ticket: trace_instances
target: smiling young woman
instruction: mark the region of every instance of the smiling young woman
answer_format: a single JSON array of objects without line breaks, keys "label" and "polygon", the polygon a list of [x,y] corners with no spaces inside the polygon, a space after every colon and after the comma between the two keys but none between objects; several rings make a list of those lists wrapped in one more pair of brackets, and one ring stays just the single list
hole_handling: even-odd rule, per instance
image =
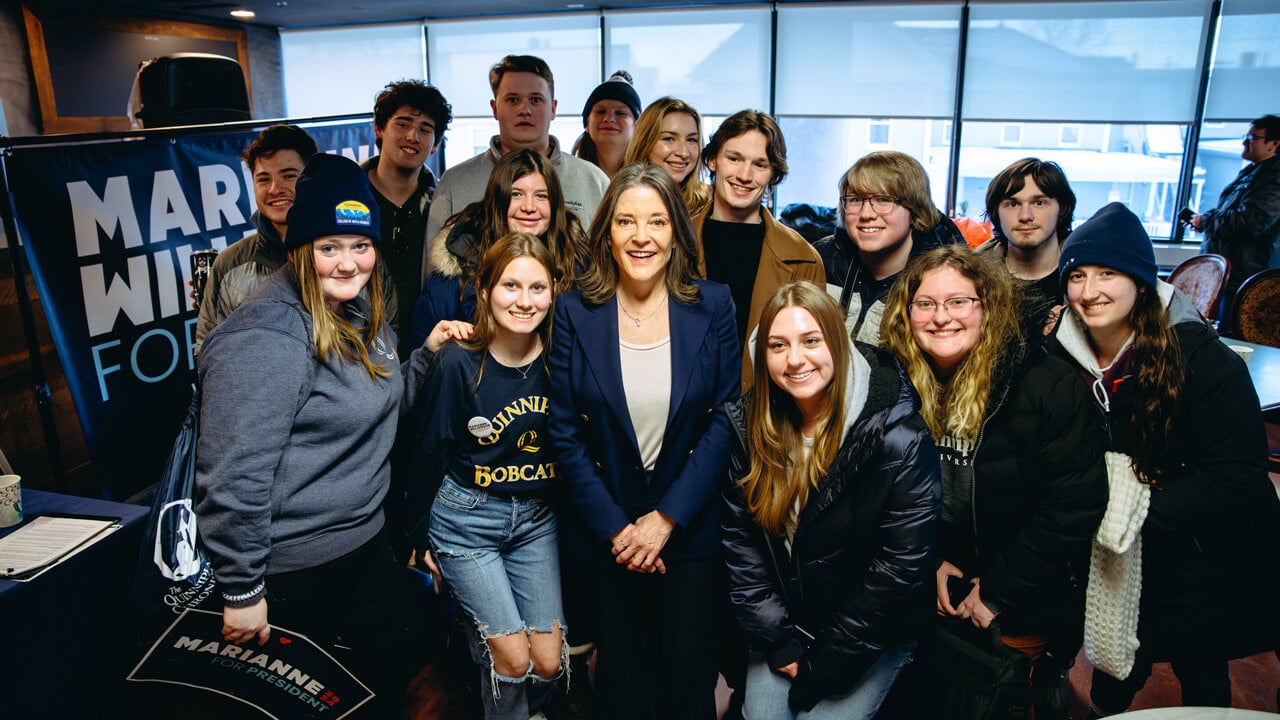
[{"label": "smiling young woman", "polygon": [[524,719],[540,711],[561,671],[567,632],[561,600],[556,513],[551,499],[556,488],[556,463],[546,438],[549,377],[545,357],[554,297],[553,258],[545,244],[531,234],[510,234],[498,240],[485,253],[478,269],[477,318],[471,338],[439,349],[424,382],[418,453],[428,460],[413,481],[415,497],[426,497],[426,515],[418,519],[411,540],[418,557],[447,586],[473,624],[487,662],[480,691],[486,719]]},{"label": "smiling young woman", "polygon": [[937,455],[906,376],[888,352],[849,341],[839,305],[818,285],[801,281],[782,286],[764,303],[755,350],[751,393],[728,407],[737,430],[722,518],[722,540],[728,567],[731,602],[749,645],[743,716],[765,720],[794,720],[797,716],[855,720],[872,718],[929,624],[933,547],[940,507]]},{"label": "smiling young woman", "polygon": [[480,260],[491,245],[510,232],[531,233],[547,245],[553,259],[553,280],[561,293],[571,287],[585,261],[586,253],[585,233],[577,217],[566,207],[562,187],[554,165],[540,151],[524,149],[504,155],[493,167],[482,200],[468,205],[449,219],[430,244],[427,260],[430,271],[415,306],[411,341],[419,346],[441,320],[472,321],[476,308],[475,277]]},{"label": "smiling young woman", "polygon": [[888,298],[880,335],[882,343],[902,362],[922,400],[922,413],[938,445],[942,471],[943,509],[937,556],[940,561],[933,584],[938,615],[965,619],[984,629],[998,618],[1005,642],[1033,657],[1037,720],[1066,717],[1066,671],[1081,645],[1085,590],[1079,579],[1087,576],[1090,541],[1108,501],[1101,425],[1072,366],[1035,345],[1025,346],[1020,326],[1018,291],[998,258],[975,254],[962,246],[935,249],[910,260]]},{"label": "smiling young woman", "polygon": [[[1273,530],[1280,522],[1280,502],[1267,475],[1265,438],[1258,398],[1244,364],[1218,339],[1215,330],[1177,289],[1158,279],[1152,243],[1139,218],[1120,203],[1111,203],[1075,230],[1063,246],[1058,269],[1070,304],[1049,344],[1051,351],[1072,363],[1093,393],[1096,414],[1108,424],[1110,482],[1150,499],[1145,515],[1109,511],[1106,526],[1140,528],[1139,540],[1124,555],[1138,558],[1141,571],[1120,586],[1090,580],[1089,596],[1098,596],[1097,608],[1117,608],[1137,616],[1118,670],[1094,670],[1090,691],[1095,715],[1124,712],[1150,675],[1152,662],[1170,662],[1181,685],[1183,705],[1230,706],[1232,698],[1227,660],[1275,648],[1277,573],[1267,571],[1280,551]],[[1086,620],[1086,651],[1097,654],[1105,647],[1088,638],[1114,638],[1115,616],[1090,613]]]},{"label": "smiling young woman", "polygon": [[343,645],[353,671],[376,691],[374,716],[397,715],[408,682],[422,665],[425,637],[389,541],[384,510],[390,491],[390,456],[402,404],[409,402],[405,373],[425,366],[418,351],[404,368],[398,363],[393,333],[387,325],[379,269],[379,214],[366,174],[352,161],[334,154],[313,154],[298,178],[285,241],[289,261],[205,339],[198,369],[202,395],[202,418],[196,474],[202,540],[209,553],[223,601],[223,638],[238,644],[266,642],[273,623],[303,633],[326,648]]}]

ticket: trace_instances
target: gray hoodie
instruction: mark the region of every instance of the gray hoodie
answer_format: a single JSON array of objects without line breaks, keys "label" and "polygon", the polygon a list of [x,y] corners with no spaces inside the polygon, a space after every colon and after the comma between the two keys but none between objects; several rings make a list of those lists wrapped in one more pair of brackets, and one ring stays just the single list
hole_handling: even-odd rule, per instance
[{"label": "gray hoodie", "polygon": [[[389,455],[394,440],[404,384],[395,353],[395,337],[385,329],[374,347],[373,360],[392,370],[389,377],[373,381],[362,364],[342,360],[335,354],[323,361],[315,357],[310,315],[304,310],[294,273],[287,267],[269,277],[256,294],[235,311],[205,339],[198,369],[203,398],[195,484],[200,533],[211,560],[225,605],[235,607],[251,605],[264,593],[264,576],[313,567],[342,556],[373,538],[384,525],[381,503],[388,492],[390,478]],[[346,306],[358,327],[369,307],[359,296]]]}]

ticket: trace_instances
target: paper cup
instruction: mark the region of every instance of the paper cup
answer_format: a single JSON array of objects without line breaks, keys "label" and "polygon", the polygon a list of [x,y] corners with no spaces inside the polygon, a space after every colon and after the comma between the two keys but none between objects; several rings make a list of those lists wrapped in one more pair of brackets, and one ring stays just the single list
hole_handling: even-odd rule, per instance
[{"label": "paper cup", "polygon": [[1248,363],[1253,353],[1254,349],[1250,347],[1239,345],[1229,345],[1230,349],[1233,351],[1247,363]]},{"label": "paper cup", "polygon": [[0,528],[13,526],[22,522],[23,516],[20,480],[20,476],[14,475],[1,475],[0,480]]}]

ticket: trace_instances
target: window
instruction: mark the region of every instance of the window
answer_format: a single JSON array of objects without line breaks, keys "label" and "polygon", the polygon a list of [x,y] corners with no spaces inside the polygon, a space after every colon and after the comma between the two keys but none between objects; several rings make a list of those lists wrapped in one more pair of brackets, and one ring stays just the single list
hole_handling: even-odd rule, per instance
[{"label": "window", "polygon": [[1076,147],[1080,145],[1081,126],[1076,124],[1065,124],[1060,127],[1058,145],[1064,147]]},{"label": "window", "polygon": [[340,114],[372,112],[375,95],[390,81],[407,78],[424,79],[423,33],[421,24],[413,23],[318,30],[281,30],[280,35],[286,114],[293,118]]},{"label": "window", "polygon": [[1280,9],[1273,0],[1232,0],[1224,5],[1211,72],[1205,112],[1206,119],[1246,121],[1276,111],[1270,94],[1260,89],[1280,87]]},{"label": "window", "polygon": [[964,127],[964,145],[961,151],[956,205],[969,207],[971,217],[981,214],[989,181],[1003,169],[1019,159],[1031,157],[1058,162],[1078,199],[1073,222],[1078,225],[1103,206],[1114,201],[1123,202],[1142,219],[1153,237],[1169,237],[1176,212],[1176,193],[1182,162],[1182,153],[1154,154],[1150,148],[1173,149],[1165,139],[1151,140],[1153,128],[1159,128],[1158,136],[1172,131],[1185,143],[1185,125],[1115,124],[1078,124],[1079,147],[1063,149],[1060,145],[1064,125],[1056,123],[1017,123],[1022,139],[1022,146],[1010,147],[1001,141],[1011,123],[968,122]]},{"label": "window", "polygon": [[776,110],[781,115],[912,117],[950,117],[954,108],[959,32],[960,2],[923,5],[900,3],[851,7],[779,7],[778,17]]},{"label": "window", "polygon": [[1010,4],[988,0],[974,0],[971,7],[965,81],[964,116],[969,119],[992,120],[1134,122],[1189,122],[1194,118],[1201,57],[1208,26],[1204,0],[1152,0],[1148,2],[1054,2]]},{"label": "window", "polygon": [[872,146],[867,142],[871,136],[870,120],[859,118],[783,117],[778,118],[787,143],[790,174],[777,188],[777,207],[800,202],[829,207],[837,206],[839,180],[856,160],[870,152],[880,150],[896,150],[912,156],[923,165],[930,180],[931,196],[940,209],[945,206],[949,161],[949,133],[947,143],[936,142],[936,127],[942,125],[943,121],[903,118],[881,119],[874,121],[888,126],[889,145]]},{"label": "window", "polygon": [[1022,132],[1023,128],[1021,124],[1009,123],[1001,126],[1000,141],[1000,145],[1022,145]]},{"label": "window", "polygon": [[781,4],[778,9],[776,111],[787,142],[791,174],[777,188],[777,206],[798,202],[835,207],[839,179],[858,158],[877,150],[899,150],[919,160],[929,174],[934,204],[944,207],[949,167],[950,119],[954,109],[961,2],[919,4],[887,3],[850,6],[797,7]]},{"label": "window", "polygon": [[695,10],[648,12],[621,11],[605,13],[604,67],[610,73],[617,69],[626,69],[633,75],[637,91],[644,104],[666,95],[677,97],[694,106],[702,114],[729,115],[744,108],[768,109],[771,18],[768,7],[748,7],[731,10]]},{"label": "window", "polygon": [[867,144],[870,146],[888,146],[890,142],[890,121],[882,119],[873,119],[868,122]]},{"label": "window", "polygon": [[508,54],[533,54],[547,62],[553,74],[557,116],[551,126],[551,134],[557,137],[563,151],[568,152],[582,130],[580,111],[590,91],[601,82],[599,30],[597,16],[582,14],[556,14],[480,20],[430,22],[427,27],[429,76],[432,84],[442,89],[451,104],[456,118],[449,129],[444,161],[447,169],[488,148],[490,138],[498,132],[490,104],[493,96],[488,77],[490,68]]}]

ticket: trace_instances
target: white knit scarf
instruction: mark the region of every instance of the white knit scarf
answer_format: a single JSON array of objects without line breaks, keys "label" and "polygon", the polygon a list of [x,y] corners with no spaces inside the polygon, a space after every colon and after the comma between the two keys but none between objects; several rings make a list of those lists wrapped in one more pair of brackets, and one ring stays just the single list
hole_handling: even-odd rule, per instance
[{"label": "white knit scarf", "polygon": [[1120,680],[1125,679],[1131,671],[1139,644],[1137,634],[1142,579],[1141,530],[1149,509],[1150,487],[1140,482],[1132,469],[1130,456],[1109,451],[1105,454],[1110,492],[1107,509],[1093,541],[1086,601],[1084,640],[1087,660],[1096,668]]}]

